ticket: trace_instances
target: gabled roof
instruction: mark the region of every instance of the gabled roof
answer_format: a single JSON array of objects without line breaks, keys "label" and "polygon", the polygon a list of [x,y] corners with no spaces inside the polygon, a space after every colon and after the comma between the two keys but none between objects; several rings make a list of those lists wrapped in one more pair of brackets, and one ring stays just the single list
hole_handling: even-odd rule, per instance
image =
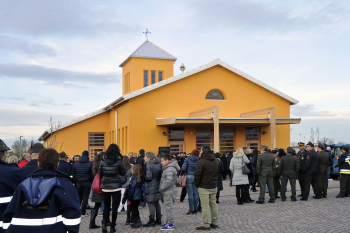
[{"label": "gabled roof", "polygon": [[[161,87],[177,81],[192,75],[213,67],[219,65],[231,71],[271,92],[279,96],[288,101],[293,105],[298,103],[299,101],[285,94],[255,78],[243,72],[224,62],[217,58],[216,60],[204,65],[172,77],[159,82],[122,96],[105,107],[101,109],[70,121],[62,125],[60,129],[62,129],[69,126],[98,115],[111,109],[111,108],[123,103],[128,100],[146,93]],[[49,134],[49,130],[47,130],[40,136],[39,141],[40,141]]]},{"label": "gabled roof", "polygon": [[147,40],[139,47],[125,60],[121,63],[119,67],[122,67],[130,58],[135,57],[144,58],[161,59],[172,60],[174,61],[178,59],[164,50],[160,48],[154,44]]}]

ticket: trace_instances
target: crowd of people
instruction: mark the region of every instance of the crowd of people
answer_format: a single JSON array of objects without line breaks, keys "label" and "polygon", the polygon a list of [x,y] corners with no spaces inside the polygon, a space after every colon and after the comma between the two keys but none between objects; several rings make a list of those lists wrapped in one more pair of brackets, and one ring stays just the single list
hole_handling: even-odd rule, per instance
[{"label": "crowd of people", "polygon": [[[186,177],[186,184],[182,186],[180,201],[184,201],[187,194],[189,209],[187,215],[202,213],[203,221],[195,230],[208,230],[218,228],[218,208],[220,193],[223,189],[223,181],[229,177],[231,186],[235,186],[237,204],[253,203],[249,192],[257,192],[259,187],[259,198],[255,202],[259,204],[265,204],[265,194],[269,193],[269,203],[274,203],[277,197],[286,202],[286,188],[289,180],[291,188],[291,201],[297,201],[296,192],[296,180],[299,180],[302,201],[308,200],[311,185],[316,199],[327,198],[328,179],[327,172],[334,167],[340,167],[340,191],[336,198],[348,197],[350,190],[350,157],[348,145],[341,148],[342,154],[338,159],[338,164],[334,166],[332,156],[321,143],[315,152],[313,143],[299,143],[299,150],[297,154],[291,146],[286,149],[276,148],[272,150],[263,145],[260,151],[244,147],[232,152],[216,153],[207,145],[188,153],[183,152],[176,154],[145,152],[142,148],[137,156],[133,153],[123,156],[117,144],[111,144],[105,152],[98,153],[91,162],[88,151],[83,151],[81,156],[74,156],[71,161],[64,151],[60,153],[51,148],[46,148],[39,142],[32,146],[30,154],[24,153],[20,162],[16,156],[7,157],[8,146],[0,139],[0,232],[79,232],[81,217],[90,215],[89,229],[101,228],[105,233],[110,226],[110,232],[116,232],[116,224],[119,211],[126,211],[127,218],[125,224],[134,228],[159,226],[161,230],[175,230],[175,216],[174,205],[177,194],[176,184],[179,176]],[[140,206],[148,206],[149,216],[148,222],[142,223],[139,211]],[[99,212],[103,212],[102,227],[98,226],[95,221]],[[163,203],[166,214],[166,221],[162,221],[161,203]],[[89,197],[94,204],[89,215],[87,211]]]}]

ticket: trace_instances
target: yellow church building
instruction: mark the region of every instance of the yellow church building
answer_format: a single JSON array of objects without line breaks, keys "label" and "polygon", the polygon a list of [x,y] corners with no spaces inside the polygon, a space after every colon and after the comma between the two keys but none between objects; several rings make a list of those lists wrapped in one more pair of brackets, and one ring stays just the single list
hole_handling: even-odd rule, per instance
[{"label": "yellow church building", "polygon": [[130,152],[137,153],[141,149],[158,153],[160,147],[170,147],[171,154],[184,151],[189,152],[208,143],[217,152],[232,151],[240,147],[248,146],[252,148],[259,148],[262,144],[267,145],[271,148],[285,148],[290,146],[290,124],[300,124],[301,118],[290,118],[290,106],[299,103],[295,99],[287,95],[218,59],[175,76],[173,69],[176,58],[147,40],[138,48],[121,64],[123,77],[122,83],[123,95],[110,104],[103,108],[63,124],[57,132],[48,129],[40,136],[39,141],[44,141],[44,146],[49,147],[54,134],[57,145],[63,145],[58,150],[64,151],[71,157],[76,154],[80,154],[85,150],[90,151],[90,160],[98,152],[106,150],[110,143],[117,143],[125,156]]}]

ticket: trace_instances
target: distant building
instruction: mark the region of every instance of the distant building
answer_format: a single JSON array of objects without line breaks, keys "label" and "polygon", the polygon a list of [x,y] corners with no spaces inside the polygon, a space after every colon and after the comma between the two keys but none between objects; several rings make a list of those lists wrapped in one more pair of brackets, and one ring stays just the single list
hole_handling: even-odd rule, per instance
[{"label": "distant building", "polygon": [[[58,146],[64,141],[62,149],[69,155],[81,154],[82,150],[89,150],[92,160],[95,152],[103,151],[112,143],[118,143],[124,155],[130,152],[137,153],[141,148],[150,151],[157,153],[159,147],[170,147],[173,154],[182,151],[191,151],[205,144],[210,144],[217,152],[231,151],[240,147],[247,146],[258,149],[262,143],[271,147],[287,148],[290,144],[290,124],[300,124],[301,118],[290,118],[290,105],[298,104],[298,101],[218,59],[189,71],[173,76],[173,69],[176,58],[147,40],[119,66],[123,68],[123,96],[101,109],[71,121],[63,124],[56,138]],[[45,131],[39,138],[46,145],[51,136],[49,131]],[[208,111],[197,112],[204,109]]]}]

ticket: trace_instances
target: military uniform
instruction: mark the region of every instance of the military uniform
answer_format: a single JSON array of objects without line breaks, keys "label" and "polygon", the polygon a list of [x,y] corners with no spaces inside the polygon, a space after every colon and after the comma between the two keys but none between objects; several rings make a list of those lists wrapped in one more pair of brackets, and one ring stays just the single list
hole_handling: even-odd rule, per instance
[{"label": "military uniform", "polygon": [[[313,150],[308,151],[304,169],[305,173],[305,183],[303,196],[300,200],[307,200],[309,195],[310,189],[310,185],[312,185],[315,194],[317,199],[321,198],[317,182],[317,177],[319,161],[319,157],[317,153],[317,152],[312,149]],[[310,141],[307,145],[309,145],[313,147],[313,145]]]},{"label": "military uniform", "polygon": [[273,172],[275,168],[276,164],[276,163],[275,159],[273,155],[265,151],[264,153],[259,156],[258,155],[257,172],[259,176],[260,186],[260,192],[259,199],[256,203],[260,204],[264,203],[265,197],[265,190],[266,184],[267,184],[269,191],[270,200],[268,201],[273,203],[275,200],[273,182]]},{"label": "military uniform", "polygon": [[342,154],[338,160],[338,164],[341,176],[340,177],[340,191],[338,195],[335,197],[340,198],[342,198],[348,194],[347,192],[350,188],[350,159],[349,146],[344,146],[343,149],[346,150],[345,153]]},{"label": "military uniform", "polygon": [[[278,197],[279,184],[280,178],[280,172],[279,167],[281,160],[281,158],[277,158],[279,157],[275,158],[276,165],[274,170],[273,173],[274,192],[275,199],[276,198]],[[277,154],[277,151],[276,152]]]},{"label": "military uniform", "polygon": [[323,150],[319,152],[319,166],[317,178],[318,184],[320,191],[322,197],[325,198],[327,197],[327,173],[329,165],[329,157],[330,157],[325,151],[324,152],[325,148],[323,144],[319,144],[321,145],[317,146]]},{"label": "military uniform", "polygon": [[0,138],[0,194],[0,232],[3,232],[3,216],[7,207],[9,204],[18,185],[20,184],[21,180],[21,176],[18,168],[12,167],[4,161],[6,158],[6,154],[5,156],[6,151],[10,150],[2,140]]},{"label": "military uniform", "polygon": [[[299,165],[298,178],[300,186],[301,191],[301,195],[299,196],[303,196],[304,191],[305,179],[305,170],[304,172],[306,158],[307,156],[307,151],[304,149],[303,151],[299,151],[297,154],[297,158]],[[298,145],[300,146],[304,146],[305,144],[301,142],[299,142]]]},{"label": "military uniform", "polygon": [[296,201],[296,181],[297,175],[299,171],[299,162],[297,158],[293,156],[292,155],[294,149],[288,146],[287,151],[287,156],[283,157],[280,164],[279,169],[281,176],[281,193],[282,201],[286,201],[286,196],[285,194],[288,181],[289,180],[291,187],[292,194],[291,199],[292,201]]}]

